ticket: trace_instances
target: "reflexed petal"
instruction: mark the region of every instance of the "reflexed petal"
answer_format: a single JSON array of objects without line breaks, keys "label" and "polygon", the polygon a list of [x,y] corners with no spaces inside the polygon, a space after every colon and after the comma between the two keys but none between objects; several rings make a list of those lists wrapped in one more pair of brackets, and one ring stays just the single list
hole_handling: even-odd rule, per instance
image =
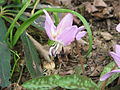
[{"label": "reflexed petal", "polygon": [[115,45],[115,51],[120,57],[120,45]]},{"label": "reflexed petal", "polygon": [[84,30],[86,28],[83,26],[81,26],[77,29],[79,29],[79,31]]},{"label": "reflexed petal", "polygon": [[60,22],[57,27],[57,31],[61,33],[63,29],[64,30],[66,28],[71,27],[73,23],[73,15],[69,13],[60,21]]},{"label": "reflexed petal", "polygon": [[111,70],[113,71],[109,72],[101,77],[100,80],[100,81],[104,81],[105,80],[111,76],[115,73],[119,72],[120,74],[120,70]]},{"label": "reflexed petal", "polygon": [[117,31],[120,32],[120,23],[119,23],[116,28]]},{"label": "reflexed petal", "polygon": [[45,25],[45,29],[48,36],[51,40],[53,40],[52,33],[53,30],[54,32],[56,28],[51,18],[47,12],[46,10],[43,10],[46,16]]},{"label": "reflexed petal", "polygon": [[78,30],[77,26],[73,26],[68,28],[67,28],[63,31],[61,32],[63,33],[61,33],[57,36],[56,41],[61,42],[66,46],[67,45],[68,45],[75,40],[76,34],[78,31]]},{"label": "reflexed petal", "polygon": [[110,56],[111,55],[118,66],[119,68],[120,66],[120,56],[117,56],[119,55],[113,52],[110,52]]},{"label": "reflexed petal", "polygon": [[85,31],[80,31],[82,32],[78,32],[76,36],[76,40],[79,40],[86,35],[87,32]]}]

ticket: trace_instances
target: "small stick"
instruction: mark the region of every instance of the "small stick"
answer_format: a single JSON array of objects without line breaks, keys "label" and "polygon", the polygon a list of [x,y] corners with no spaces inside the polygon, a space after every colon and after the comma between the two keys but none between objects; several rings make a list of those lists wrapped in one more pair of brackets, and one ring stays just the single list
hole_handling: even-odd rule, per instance
[{"label": "small stick", "polygon": [[82,69],[83,75],[85,75],[85,72],[83,60],[84,60],[80,52],[79,53],[80,46],[79,48],[78,42],[79,41],[75,40],[76,46],[76,50],[79,56],[80,60],[81,67]]},{"label": "small stick", "polygon": [[22,76],[24,67],[25,61],[23,61],[22,66],[20,73],[19,79],[18,79],[17,83],[18,85],[20,81]]}]

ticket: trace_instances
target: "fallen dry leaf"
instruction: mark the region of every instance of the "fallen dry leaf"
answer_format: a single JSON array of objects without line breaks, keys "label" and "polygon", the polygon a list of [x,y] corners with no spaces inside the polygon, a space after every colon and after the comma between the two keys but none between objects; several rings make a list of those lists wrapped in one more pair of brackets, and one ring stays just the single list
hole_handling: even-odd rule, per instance
[{"label": "fallen dry leaf", "polygon": [[71,5],[71,1],[73,0],[59,0],[63,5],[68,6],[66,5]]},{"label": "fallen dry leaf", "polygon": [[87,12],[90,13],[92,13],[98,11],[98,9],[93,5],[89,2],[85,2],[84,4]]},{"label": "fallen dry leaf", "polygon": [[[102,12],[104,16],[105,15],[111,15],[109,14],[113,11],[113,7],[107,7],[105,8],[104,8]],[[112,16],[113,16],[113,15],[112,14]]]},{"label": "fallen dry leaf", "polygon": [[41,0],[41,2],[45,2],[44,1],[50,4],[55,5],[60,5],[60,1],[58,0]]},{"label": "fallen dry leaf", "polygon": [[32,36],[27,33],[26,32],[27,35],[33,43],[41,56],[43,56],[45,60],[48,60],[46,61],[51,62],[51,60],[49,56],[49,52],[46,50],[44,48],[40,43],[35,40]]},{"label": "fallen dry leaf", "polygon": [[55,67],[55,63],[53,61],[49,62],[44,61],[43,63],[43,67],[48,70],[53,70]]},{"label": "fallen dry leaf", "polygon": [[97,7],[107,7],[107,4],[102,0],[94,0],[93,5]]},{"label": "fallen dry leaf", "polygon": [[119,5],[118,1],[114,1],[113,4],[114,12],[114,16],[119,19],[120,22],[120,3]]},{"label": "fallen dry leaf", "polygon": [[100,75],[101,71],[103,70],[103,66],[97,66],[90,76],[96,76]]},{"label": "fallen dry leaf", "polygon": [[113,37],[110,33],[106,32],[102,32],[100,33],[105,40],[107,40],[107,41],[112,39]]},{"label": "fallen dry leaf", "polygon": [[68,55],[69,54],[72,52],[72,46],[73,48],[72,43],[71,45],[65,46],[64,49],[64,54]]}]

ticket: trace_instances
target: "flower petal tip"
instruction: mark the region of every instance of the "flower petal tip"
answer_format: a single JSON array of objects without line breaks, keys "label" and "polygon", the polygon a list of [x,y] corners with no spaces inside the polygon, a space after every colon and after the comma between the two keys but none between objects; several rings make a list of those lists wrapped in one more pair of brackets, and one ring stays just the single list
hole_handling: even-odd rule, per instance
[{"label": "flower petal tip", "polygon": [[120,23],[116,26],[116,29],[119,33],[120,31]]}]

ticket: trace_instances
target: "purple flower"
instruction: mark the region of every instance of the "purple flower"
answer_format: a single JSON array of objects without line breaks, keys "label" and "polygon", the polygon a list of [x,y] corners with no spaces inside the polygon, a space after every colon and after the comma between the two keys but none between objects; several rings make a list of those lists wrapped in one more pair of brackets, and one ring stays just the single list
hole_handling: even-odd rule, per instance
[{"label": "purple flower", "polygon": [[57,27],[55,26],[53,21],[52,20],[50,16],[47,12],[46,10],[43,10],[46,16],[45,25],[45,30],[50,40],[52,40],[65,46],[71,44],[71,41],[72,43],[75,39],[77,40],[81,39],[84,35],[85,37],[86,31],[80,31],[85,29],[84,26],[79,27],[79,29],[76,25],[72,25],[73,23],[73,15],[69,13],[61,20]]},{"label": "purple flower", "polygon": [[120,32],[120,23],[119,23],[116,28],[117,31]]},{"label": "purple flower", "polygon": [[[110,52],[110,54],[113,58],[119,68],[120,68],[120,45],[115,45],[115,52]],[[105,80],[114,74],[118,72],[120,73],[120,69],[116,70],[113,70],[104,75],[100,78],[100,81],[104,81]]]}]

